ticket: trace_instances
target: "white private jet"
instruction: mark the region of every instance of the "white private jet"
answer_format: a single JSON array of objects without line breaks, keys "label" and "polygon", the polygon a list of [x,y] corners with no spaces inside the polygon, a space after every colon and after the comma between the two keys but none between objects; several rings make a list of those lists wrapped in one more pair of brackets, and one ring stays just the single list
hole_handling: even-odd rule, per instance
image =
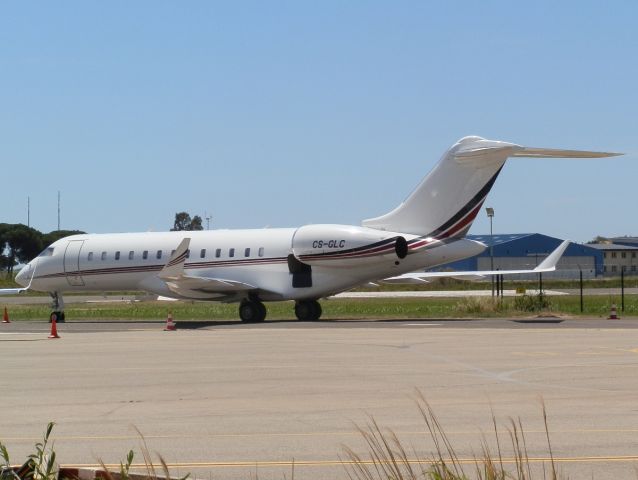
[{"label": "white private jet", "polygon": [[321,314],[320,299],[366,283],[386,279],[391,282],[413,282],[441,276],[464,277],[468,276],[552,271],[569,242],[564,243],[534,270],[520,270],[476,272],[413,272],[477,255],[486,249],[484,244],[464,238],[508,157],[555,157],[596,158],[619,155],[614,153],[533,148],[471,136],[455,143],[403,203],[385,215],[363,221],[361,226],[321,224],[290,228],[214,231],[183,231],[160,233],[92,234],[73,235],[56,241],[20,271],[15,280],[24,288],[4,289],[1,294],[15,294],[30,290],[47,292],[53,297],[52,318],[64,321],[63,292],[141,290],[171,298],[231,302],[239,302],[239,316],[244,321],[263,321],[266,315],[265,301],[295,300],[295,315],[301,320],[317,320]]}]

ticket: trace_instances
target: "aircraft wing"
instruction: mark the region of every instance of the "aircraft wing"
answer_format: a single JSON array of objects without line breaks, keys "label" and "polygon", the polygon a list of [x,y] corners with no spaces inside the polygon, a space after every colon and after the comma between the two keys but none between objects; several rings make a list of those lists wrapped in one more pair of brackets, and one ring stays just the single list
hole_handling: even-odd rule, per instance
[{"label": "aircraft wing", "polygon": [[414,272],[392,277],[382,280],[383,283],[392,283],[396,284],[405,283],[425,283],[431,278],[439,278],[444,277],[465,280],[477,280],[482,279],[491,275],[505,275],[520,274],[541,273],[555,271],[557,263],[570,243],[570,240],[565,240],[547,257],[534,269],[506,270],[472,271],[427,272]]},{"label": "aircraft wing", "polygon": [[22,287],[20,288],[14,288],[0,289],[0,296],[3,295],[13,295],[20,294],[25,292],[29,289],[27,288]]},{"label": "aircraft wing", "polygon": [[221,297],[227,297],[249,291],[256,291],[260,289],[252,285],[234,280],[190,275],[184,271],[184,267],[190,242],[190,238],[184,238],[169,259],[167,263],[157,276],[163,280],[170,291],[181,297],[196,299],[218,299]]},{"label": "aircraft wing", "polygon": [[36,271],[37,265],[37,260],[34,264],[34,266],[29,283],[26,287],[9,288],[5,289],[0,289],[0,296],[7,295],[12,295],[21,294],[28,291],[30,288]]}]

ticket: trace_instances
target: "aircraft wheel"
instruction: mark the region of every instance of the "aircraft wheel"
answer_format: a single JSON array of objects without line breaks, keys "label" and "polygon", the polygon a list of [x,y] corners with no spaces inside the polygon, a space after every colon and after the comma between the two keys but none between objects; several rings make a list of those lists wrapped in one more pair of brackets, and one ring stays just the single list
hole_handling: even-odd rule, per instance
[{"label": "aircraft wheel", "polygon": [[314,321],[319,319],[322,313],[321,305],[315,299],[310,301],[300,301],[295,304],[295,314],[299,321]]},{"label": "aircraft wheel", "polygon": [[239,315],[242,321],[247,322],[260,322],[264,320],[266,315],[266,308],[261,302],[245,301],[240,304],[239,309]]},{"label": "aircraft wheel", "polygon": [[259,321],[264,321],[267,315],[267,310],[265,306],[262,302],[254,302],[257,304],[260,311],[260,317]]}]

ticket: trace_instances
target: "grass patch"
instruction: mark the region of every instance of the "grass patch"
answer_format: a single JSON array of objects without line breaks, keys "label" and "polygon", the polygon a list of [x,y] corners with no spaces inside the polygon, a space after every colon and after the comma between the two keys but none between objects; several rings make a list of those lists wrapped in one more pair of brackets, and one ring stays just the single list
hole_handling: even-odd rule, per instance
[{"label": "grass patch", "polygon": [[[333,299],[322,301],[323,320],[351,319],[399,319],[515,317],[528,316],[532,313],[566,314],[576,316],[581,315],[579,296],[555,296],[542,308],[527,309],[516,305],[520,297],[506,298],[502,300],[489,297],[445,298]],[[168,302],[150,301],[146,302],[120,303],[68,304],[65,310],[67,320],[147,320],[166,321],[167,311],[171,310],[176,321],[183,320],[238,320],[238,304],[226,304],[211,302],[196,302],[186,301]],[[11,305],[9,309],[11,321],[30,320],[48,320],[50,312],[49,305]],[[620,297],[590,296],[584,298],[585,316],[608,317],[611,303],[616,303],[620,311]],[[266,304],[269,320],[294,320],[293,302],[271,302]],[[638,316],[638,295],[626,295],[625,300],[625,311],[620,313],[627,316]]]}]

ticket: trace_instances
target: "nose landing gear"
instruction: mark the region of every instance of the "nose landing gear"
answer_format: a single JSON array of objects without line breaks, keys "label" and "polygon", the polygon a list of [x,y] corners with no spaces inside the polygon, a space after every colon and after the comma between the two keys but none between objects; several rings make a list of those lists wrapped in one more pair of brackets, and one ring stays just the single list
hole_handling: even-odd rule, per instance
[{"label": "nose landing gear", "polygon": [[49,324],[53,321],[55,315],[56,323],[60,323],[65,322],[64,303],[62,295],[57,292],[49,292],[52,299],[51,305],[52,311],[49,318]]}]

